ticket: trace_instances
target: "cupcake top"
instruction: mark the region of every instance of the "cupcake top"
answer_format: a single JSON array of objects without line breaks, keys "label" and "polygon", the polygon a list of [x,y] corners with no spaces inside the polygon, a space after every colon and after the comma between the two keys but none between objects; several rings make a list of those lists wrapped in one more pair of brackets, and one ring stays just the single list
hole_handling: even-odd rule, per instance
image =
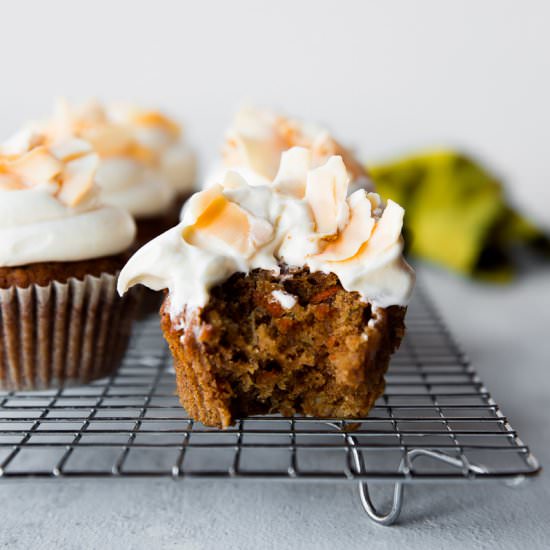
[{"label": "cupcake top", "polygon": [[181,223],[145,245],[129,261],[120,274],[118,288],[121,293],[136,284],[141,283],[155,290],[169,289],[169,312],[174,319],[185,309],[200,307],[207,303],[210,287],[225,280],[234,273],[260,268],[278,273],[283,263],[291,267],[307,266],[310,270],[335,273],[346,290],[359,292],[362,298],[380,307],[407,304],[414,282],[414,273],[402,257],[402,242],[401,233],[404,209],[390,200],[384,208],[378,195],[359,189],[348,197],[349,173],[341,156],[332,156],[317,168],[311,168],[313,152],[309,149],[296,147],[283,153],[277,175],[266,185],[252,184],[236,172],[228,171],[222,181],[191,197],[184,208]]},{"label": "cupcake top", "polygon": [[124,210],[113,206],[103,205],[100,199],[100,189],[95,183],[94,177],[99,161],[90,144],[80,139],[72,138],[53,143],[44,135],[29,132],[25,141],[20,137],[18,147],[0,148],[0,267],[14,267],[40,262],[63,262],[84,260],[117,254],[128,249],[135,237],[135,224],[131,216]]},{"label": "cupcake top", "polygon": [[206,181],[206,186],[216,182],[226,170],[230,169],[238,172],[245,177],[250,185],[269,185],[277,173],[283,152],[295,146],[305,147],[311,149],[311,167],[314,168],[326,162],[330,156],[338,155],[343,158],[353,189],[362,188],[372,191],[372,185],[364,168],[351,152],[338,143],[327,130],[317,125],[288,118],[269,111],[247,107],[238,111],[231,127],[227,132],[222,151],[222,163]]},{"label": "cupcake top", "polygon": [[38,131],[54,142],[76,136],[89,142],[100,158],[96,179],[102,189],[103,199],[106,203],[123,207],[138,219],[163,215],[172,205],[177,194],[191,191],[194,178],[194,156],[181,138],[181,132],[176,123],[159,113],[140,109],[136,107],[106,107],[94,101],[75,106],[61,100],[57,105],[53,116],[48,120],[30,125],[5,144],[6,149],[19,148],[19,143],[28,139],[28,134]]},{"label": "cupcake top", "polygon": [[145,110],[133,105],[117,105],[111,107],[110,112],[113,120],[122,125],[132,128],[136,138],[142,146],[154,152],[157,157],[158,166],[177,194],[183,195],[192,193],[195,187],[196,171],[196,156],[186,141],[181,126],[165,115],[157,111]]}]

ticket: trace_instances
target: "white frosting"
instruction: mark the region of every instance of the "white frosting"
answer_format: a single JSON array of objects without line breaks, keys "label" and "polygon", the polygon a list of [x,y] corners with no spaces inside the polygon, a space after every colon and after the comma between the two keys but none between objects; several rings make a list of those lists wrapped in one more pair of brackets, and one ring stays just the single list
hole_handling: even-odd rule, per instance
[{"label": "white frosting", "polygon": [[180,128],[173,122],[159,113],[139,109],[135,107],[105,106],[93,101],[80,105],[70,105],[62,100],[57,106],[54,116],[45,121],[33,123],[3,144],[2,150],[7,153],[20,150],[37,130],[53,142],[73,136],[90,141],[101,159],[97,174],[97,182],[103,191],[103,202],[124,208],[138,219],[163,215],[175,201],[177,195],[191,192],[195,181],[195,156],[181,136]]},{"label": "white frosting", "polygon": [[117,206],[125,209],[133,216],[138,219],[153,217],[166,211],[171,205],[175,197],[175,192],[172,187],[166,184],[165,178],[156,171],[142,165],[131,158],[111,157],[102,160],[97,171],[96,180],[98,184],[102,189],[102,196],[105,203]]},{"label": "white frosting", "polygon": [[401,234],[403,209],[391,201],[383,211],[377,195],[360,190],[346,200],[349,177],[341,157],[332,157],[319,168],[308,170],[311,152],[305,149],[295,148],[283,154],[277,178],[269,185],[250,185],[235,172],[227,172],[222,186],[215,186],[194,195],[185,206],[181,223],[145,245],[129,261],[120,274],[118,288],[121,293],[139,282],[155,290],[169,289],[170,315],[175,318],[186,308],[197,308],[207,304],[210,288],[237,272],[248,272],[257,267],[279,273],[281,262],[293,267],[308,266],[310,270],[336,274],[347,291],[358,291],[362,298],[378,307],[407,304],[414,284],[414,273],[401,256],[402,244]]},{"label": "white frosting", "polygon": [[[48,203],[48,194],[36,190],[8,192],[0,190],[0,218],[4,218],[0,227],[0,266],[17,266],[46,261],[79,261],[117,254],[129,248],[135,237],[135,225],[130,215],[124,210],[111,206],[106,206],[83,212],[77,213],[66,207],[57,212],[60,216],[56,218],[51,217],[58,208]],[[20,222],[25,215],[12,216],[19,222],[13,225],[6,225],[4,216],[12,203],[10,195],[26,194],[24,210],[44,207],[50,211],[46,214],[49,219]]]},{"label": "white frosting", "polygon": [[131,216],[123,209],[101,204],[99,188],[94,184],[93,177],[97,164],[97,157],[91,152],[88,144],[79,140],[72,140],[47,147],[40,145],[15,155],[13,151],[7,156],[0,155],[0,164],[4,177],[0,182],[0,266],[17,266],[46,261],[75,261],[117,254],[128,249],[135,238],[135,224]]},{"label": "white frosting", "polygon": [[297,302],[297,298],[293,295],[283,291],[279,290],[275,290],[270,294],[276,302],[280,304],[283,308],[287,310],[292,309]]}]

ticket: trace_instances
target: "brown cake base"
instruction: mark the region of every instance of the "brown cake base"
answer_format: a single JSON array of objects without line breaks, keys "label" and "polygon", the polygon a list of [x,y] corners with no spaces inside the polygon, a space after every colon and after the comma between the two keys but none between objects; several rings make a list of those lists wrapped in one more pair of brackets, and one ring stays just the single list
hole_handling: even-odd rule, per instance
[{"label": "brown cake base", "polygon": [[[172,320],[168,314],[168,296],[161,311],[161,325],[175,360],[178,393],[183,406],[193,418],[209,426],[224,427],[232,425],[235,419],[254,414],[279,413],[285,416],[299,414],[323,417],[353,418],[364,417],[384,390],[384,376],[392,353],[398,347],[404,332],[404,317],[406,308],[394,306],[382,310],[362,301],[357,293],[345,291],[334,274],[310,273],[307,269],[291,270],[283,268],[281,275],[258,269],[247,275],[236,274],[222,284],[212,289],[209,302],[203,309],[183,314],[180,319]],[[285,309],[272,295],[273,290],[282,290],[296,297],[297,303],[290,309]]]},{"label": "brown cake base", "polygon": [[22,287],[27,287],[33,284],[44,286],[53,281],[64,283],[71,278],[75,278],[81,280],[88,275],[99,277],[103,273],[113,274],[119,271],[124,265],[128,258],[125,254],[117,255],[88,260],[69,262],[42,262],[16,267],[0,267],[0,288],[9,288],[13,286]]}]

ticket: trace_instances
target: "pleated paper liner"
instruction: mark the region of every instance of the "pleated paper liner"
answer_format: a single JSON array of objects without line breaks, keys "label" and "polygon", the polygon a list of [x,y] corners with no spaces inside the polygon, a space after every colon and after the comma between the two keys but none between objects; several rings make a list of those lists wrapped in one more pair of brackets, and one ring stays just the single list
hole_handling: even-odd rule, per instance
[{"label": "pleated paper liner", "polygon": [[118,367],[126,349],[138,302],[136,294],[131,292],[120,298],[116,291],[117,274],[103,274],[98,277],[88,275],[82,280],[72,278],[65,283],[53,282],[46,286],[32,285],[26,288],[13,287],[0,290],[0,390],[39,390],[86,383],[113,373]]}]

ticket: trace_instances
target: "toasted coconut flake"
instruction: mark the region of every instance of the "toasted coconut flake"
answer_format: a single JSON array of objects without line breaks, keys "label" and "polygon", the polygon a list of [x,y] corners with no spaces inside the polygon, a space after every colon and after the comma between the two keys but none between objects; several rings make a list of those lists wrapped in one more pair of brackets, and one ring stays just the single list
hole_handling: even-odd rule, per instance
[{"label": "toasted coconut flake", "polygon": [[333,156],[325,164],[308,172],[305,197],[313,212],[316,225],[317,233],[328,236],[336,234],[338,230],[343,228],[347,222],[348,216],[348,210],[346,199],[349,177],[341,157]]},{"label": "toasted coconut flake", "polygon": [[205,238],[223,242],[240,255],[247,257],[251,256],[257,248],[266,242],[272,237],[273,229],[269,222],[255,217],[223,195],[223,187],[217,184],[193,196],[188,203],[184,219],[187,223],[182,236],[189,243],[198,246]]},{"label": "toasted coconut flake", "polygon": [[322,253],[317,255],[316,259],[323,261],[342,261],[353,257],[360,249],[363,244],[368,241],[376,221],[371,216],[371,204],[364,190],[358,190],[349,197],[348,202],[350,209],[350,219],[347,225],[336,240],[329,243]]},{"label": "toasted coconut flake", "polygon": [[138,108],[133,108],[130,112],[130,121],[136,125],[148,127],[155,127],[160,128],[169,133],[175,138],[179,137],[181,130],[179,125],[168,117],[157,111],[152,111],[142,110]]},{"label": "toasted coconut flake", "polygon": [[401,233],[404,214],[404,209],[392,200],[388,200],[381,217],[375,225],[373,229],[371,237],[366,244],[364,249],[361,254],[361,259],[363,260],[384,251],[398,241]]},{"label": "toasted coconut flake", "polygon": [[159,164],[159,154],[152,149],[138,143],[134,142],[126,151],[126,155],[127,155],[139,161],[144,164],[153,166]]},{"label": "toasted coconut flake", "polygon": [[53,155],[60,160],[67,162],[92,152],[92,148],[89,142],[77,138],[64,141],[55,144],[50,147],[50,150]]},{"label": "toasted coconut flake", "polygon": [[190,229],[185,236],[186,240],[191,244],[197,244],[197,233],[199,237],[205,236],[210,239],[215,239],[225,243],[236,252],[244,257],[248,257],[253,252],[252,245],[250,238],[250,227],[249,218],[246,212],[236,204],[228,201],[222,194],[212,201],[197,221]]},{"label": "toasted coconut flake", "polygon": [[[171,123],[158,114],[134,110],[137,114],[128,114],[120,120],[114,119],[111,114],[97,101],[91,101],[79,106],[73,106],[62,100],[57,105],[54,117],[50,121],[45,130],[51,141],[55,142],[68,139],[75,136],[89,142],[97,154],[102,158],[118,156],[130,157],[145,165],[157,165],[159,161],[159,153],[141,143],[139,139],[137,126],[132,118],[138,117],[145,126],[156,122],[163,125],[163,130],[170,131],[174,130]],[[166,130],[165,125],[171,129]]]},{"label": "toasted coconut flake", "polygon": [[63,179],[61,188],[58,194],[59,199],[69,206],[76,206],[85,199],[93,188],[95,173],[100,160],[96,154],[89,154],[70,161],[66,163],[63,174]]},{"label": "toasted coconut flake", "polygon": [[280,154],[291,147],[278,127],[277,118],[270,113],[244,108],[236,114],[233,126],[236,130],[226,133],[226,142],[222,151],[226,167],[247,166],[255,172],[272,181],[276,174],[279,167]]},{"label": "toasted coconut flake", "polygon": [[[7,190],[17,190],[41,186],[68,206],[76,206],[91,194],[95,190],[94,179],[99,160],[97,155],[93,153],[90,144],[80,139],[73,138],[52,144],[36,146],[28,152],[23,151],[17,155],[0,155],[0,188]],[[34,142],[43,144],[49,141],[47,137],[37,134]]]},{"label": "toasted coconut flake", "polygon": [[100,126],[90,128],[84,132],[82,137],[91,143],[94,151],[102,157],[124,155],[134,143],[133,137],[130,130],[120,125],[98,125]]},{"label": "toasted coconut flake", "polygon": [[219,197],[223,195],[223,189],[221,185],[216,184],[208,188],[191,196],[186,205],[184,220],[186,224],[190,226],[196,223],[200,216],[207,210],[211,203]]},{"label": "toasted coconut flake", "polygon": [[279,170],[273,182],[273,186],[282,193],[290,195],[300,199],[304,197],[306,190],[307,175],[311,165],[312,155],[310,150],[302,147],[294,147],[282,153]]},{"label": "toasted coconut flake", "polygon": [[28,185],[35,185],[49,181],[61,173],[63,167],[62,163],[51,154],[45,146],[40,146],[35,148],[11,162],[11,171],[20,178],[23,184]]},{"label": "toasted coconut flake", "polygon": [[15,158],[41,145],[46,145],[46,138],[43,134],[38,132],[34,125],[27,125],[0,145],[0,154],[4,159]]},{"label": "toasted coconut flake", "polygon": [[273,141],[267,141],[259,140],[245,136],[236,137],[237,150],[245,160],[245,164],[251,167],[251,169],[269,179],[273,179],[276,174],[279,167],[279,158],[272,153],[273,147],[278,148],[280,147],[273,143],[277,141],[277,136],[273,136]]},{"label": "toasted coconut flake", "polygon": [[101,104],[96,100],[91,100],[79,106],[72,106],[64,97],[57,101],[54,111],[54,117],[50,120],[46,131],[49,137],[54,141],[66,140],[75,136],[84,137],[87,131],[94,128],[107,125],[108,123],[107,115]]}]

